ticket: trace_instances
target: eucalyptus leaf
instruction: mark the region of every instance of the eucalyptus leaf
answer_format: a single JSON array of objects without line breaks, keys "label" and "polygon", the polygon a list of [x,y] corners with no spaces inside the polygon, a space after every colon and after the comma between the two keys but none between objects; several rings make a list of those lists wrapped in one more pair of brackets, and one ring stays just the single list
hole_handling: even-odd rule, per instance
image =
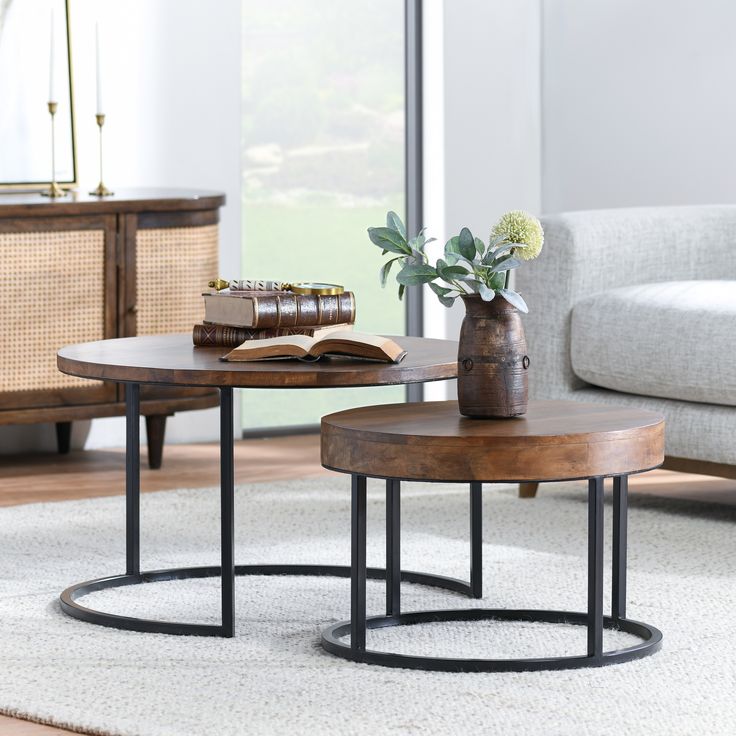
[{"label": "eucalyptus leaf", "polygon": [[469,287],[473,293],[479,293],[481,285],[483,285],[483,282],[477,279],[470,277],[463,280],[463,284]]},{"label": "eucalyptus leaf", "polygon": [[402,284],[400,284],[398,290],[398,296],[399,300],[402,300],[405,289],[405,286]]},{"label": "eucalyptus leaf", "polygon": [[471,261],[475,258],[476,251],[474,238],[470,230],[465,226],[460,233],[458,243],[458,250],[461,255]]},{"label": "eucalyptus leaf", "polygon": [[494,273],[489,280],[489,287],[497,291],[505,287],[505,273]]},{"label": "eucalyptus leaf", "polygon": [[492,252],[492,259],[497,259],[502,255],[510,252],[512,250],[519,246],[514,243],[504,243]]},{"label": "eucalyptus leaf", "polygon": [[389,274],[394,262],[401,259],[397,257],[389,260],[384,264],[380,270],[379,275],[381,286],[385,288],[388,278]]},{"label": "eucalyptus leaf", "polygon": [[501,246],[496,252],[497,257],[500,253],[508,252],[510,256],[515,254],[517,250],[522,250],[529,247],[526,243],[507,243]]},{"label": "eucalyptus leaf", "polygon": [[405,226],[403,222],[399,216],[393,211],[389,211],[387,214],[386,223],[387,227],[394,230],[400,234],[405,241],[407,235]]},{"label": "eucalyptus leaf", "polygon": [[409,255],[411,254],[411,250],[406,241],[399,233],[389,228],[368,228],[368,234],[371,242],[385,250],[395,253]]},{"label": "eucalyptus leaf", "polygon": [[397,281],[406,286],[412,286],[431,282],[438,277],[437,271],[434,267],[424,264],[405,264],[397,276]]},{"label": "eucalyptus leaf", "polygon": [[495,273],[505,271],[512,270],[521,266],[521,261],[518,260],[512,257],[508,257],[499,261],[489,268],[490,273]]},{"label": "eucalyptus leaf", "polygon": [[438,284],[433,282],[429,282],[429,286],[432,291],[439,296],[445,296],[453,290],[449,288],[443,287]]},{"label": "eucalyptus leaf", "polygon": [[459,236],[454,236],[446,242],[444,248],[444,252],[446,257],[450,254],[459,254]]},{"label": "eucalyptus leaf", "polygon": [[483,263],[479,264],[479,268],[493,272],[500,270],[502,270],[504,262],[513,258],[511,257],[513,256],[507,255],[497,259],[493,260],[489,263]]},{"label": "eucalyptus leaf", "polygon": [[443,296],[438,296],[438,299],[442,305],[449,308],[453,306],[454,302],[457,297]]},{"label": "eucalyptus leaf", "polygon": [[468,277],[470,273],[467,269],[462,266],[456,265],[443,267],[440,271],[439,260],[437,270],[439,276],[444,280],[449,281],[460,279],[461,281],[464,277]]},{"label": "eucalyptus leaf", "polygon": [[499,289],[499,294],[522,313],[528,313],[528,308],[524,300],[521,295],[514,291],[506,288]]},{"label": "eucalyptus leaf", "polygon": [[478,255],[482,255],[485,249],[485,245],[481,239],[475,236],[474,240],[475,248]]},{"label": "eucalyptus leaf", "polygon": [[455,265],[466,268],[470,272],[475,272],[476,268],[479,265],[475,262],[467,259],[462,256],[457,256]]},{"label": "eucalyptus leaf", "polygon": [[480,284],[479,293],[483,301],[489,302],[493,300],[496,294],[495,290],[490,288],[484,284]]}]

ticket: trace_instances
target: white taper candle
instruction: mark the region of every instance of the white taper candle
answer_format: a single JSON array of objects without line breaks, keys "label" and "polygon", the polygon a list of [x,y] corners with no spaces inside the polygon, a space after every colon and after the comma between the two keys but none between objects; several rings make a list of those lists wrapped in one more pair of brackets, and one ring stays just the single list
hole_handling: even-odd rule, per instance
[{"label": "white taper candle", "polygon": [[50,22],[50,32],[49,75],[49,95],[48,102],[58,102],[56,93],[55,78],[55,34],[54,11],[52,7],[51,11]]},{"label": "white taper candle", "polygon": [[96,24],[96,81],[97,103],[97,115],[104,115],[103,97],[102,88],[101,54],[100,43],[99,24]]}]

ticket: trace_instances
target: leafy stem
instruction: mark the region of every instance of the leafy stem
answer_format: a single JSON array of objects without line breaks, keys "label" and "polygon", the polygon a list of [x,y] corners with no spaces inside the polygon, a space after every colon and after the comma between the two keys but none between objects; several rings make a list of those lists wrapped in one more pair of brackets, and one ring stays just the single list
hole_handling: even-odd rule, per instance
[{"label": "leafy stem", "polygon": [[[519,242],[502,232],[492,236],[487,245],[467,228],[463,228],[459,234],[449,239],[444,247],[443,256],[437,259],[434,265],[430,264],[425,248],[435,238],[426,238],[423,230],[408,240],[405,225],[395,212],[388,212],[386,220],[386,227],[368,228],[369,239],[386,254],[392,254],[391,258],[385,262],[380,271],[380,282],[385,286],[393,266],[397,262],[399,269],[395,279],[399,284],[399,298],[403,298],[404,288],[428,284],[443,305],[450,307],[458,297],[476,294],[485,301],[490,301],[499,295],[522,312],[528,311],[525,302],[519,294],[509,289],[510,271],[522,265],[516,253],[523,253],[527,245]],[[536,217],[531,220],[538,225]],[[518,215],[514,222],[519,223]]]}]

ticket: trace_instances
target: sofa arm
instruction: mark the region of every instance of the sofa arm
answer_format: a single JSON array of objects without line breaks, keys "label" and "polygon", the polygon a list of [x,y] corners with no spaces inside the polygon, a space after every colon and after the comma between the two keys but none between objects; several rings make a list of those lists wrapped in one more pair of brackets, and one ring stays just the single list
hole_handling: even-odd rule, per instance
[{"label": "sofa arm", "polygon": [[532,396],[540,398],[562,398],[587,384],[574,375],[570,360],[570,322],[572,308],[580,299],[612,288],[634,284],[678,280],[717,279],[736,279],[736,205],[683,207],[637,208],[571,212],[544,217],[545,245],[539,258],[523,265],[516,274],[516,286],[528,303],[530,311],[524,321],[531,360],[530,389]]}]

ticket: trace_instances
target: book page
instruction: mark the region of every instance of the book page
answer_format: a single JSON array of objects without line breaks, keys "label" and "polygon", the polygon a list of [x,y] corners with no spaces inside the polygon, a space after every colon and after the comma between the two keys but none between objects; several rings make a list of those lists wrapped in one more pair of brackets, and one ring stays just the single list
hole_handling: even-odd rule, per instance
[{"label": "book page", "polygon": [[347,330],[335,330],[315,341],[315,346],[319,345],[322,341],[344,341],[350,343],[369,345],[380,349],[383,344],[388,340],[383,336]]},{"label": "book page", "polygon": [[253,340],[247,340],[239,346],[235,350],[268,347],[295,346],[308,353],[315,342],[315,338],[305,335],[287,335],[278,337]]},{"label": "book page", "polygon": [[283,357],[303,357],[308,355],[315,341],[313,337],[302,335],[289,335],[280,337],[252,340],[247,340],[224,357],[228,360],[253,360]]},{"label": "book page", "polygon": [[319,340],[317,340],[311,351],[311,355],[334,354],[339,354],[368,359],[398,362],[407,354],[396,342],[383,336],[363,333],[335,331]]},{"label": "book page", "polygon": [[204,295],[205,309],[205,321],[216,324],[239,327],[252,327],[254,320],[254,310],[252,297],[234,297],[218,295]]}]

